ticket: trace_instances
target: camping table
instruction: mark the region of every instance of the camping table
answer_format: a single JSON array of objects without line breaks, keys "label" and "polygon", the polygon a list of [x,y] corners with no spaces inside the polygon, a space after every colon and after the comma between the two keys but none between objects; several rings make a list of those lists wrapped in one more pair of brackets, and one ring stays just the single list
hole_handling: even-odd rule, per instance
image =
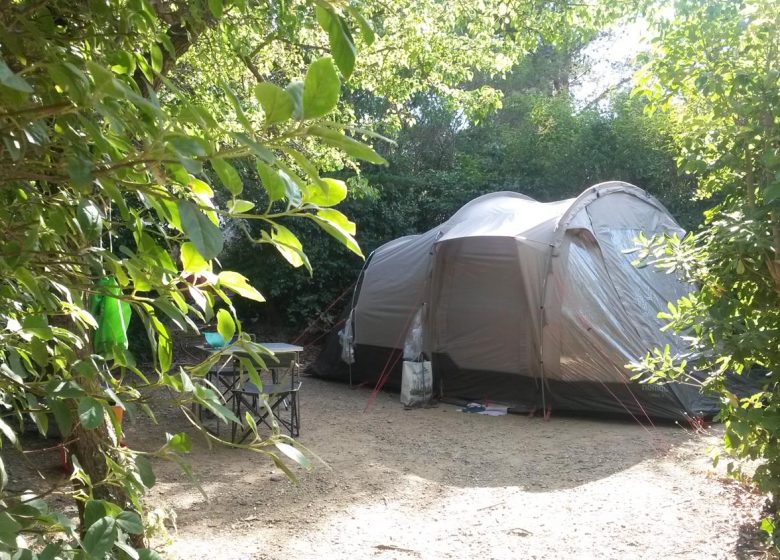
[{"label": "camping table", "polygon": [[[297,363],[299,359],[299,354],[303,351],[303,347],[286,343],[276,342],[252,342],[247,344],[258,354],[262,356],[267,354],[266,349],[273,357],[277,357],[281,363],[286,363],[282,358],[288,357],[291,362]],[[197,345],[196,348],[211,353],[220,353],[227,358],[251,358],[251,354],[239,345],[223,348],[218,348],[205,345]],[[272,371],[278,368],[272,358],[266,362],[266,367]]]},{"label": "camping table", "polygon": [[[271,373],[271,382],[278,388],[279,376],[279,369],[287,369],[291,377],[291,386],[297,382],[296,392],[300,385],[300,381],[297,381],[297,371],[300,353],[304,347],[281,342],[253,342],[247,343],[255,353],[265,357],[269,351],[272,355],[265,359],[265,370]],[[209,372],[209,376],[214,376],[216,381],[220,382],[224,388],[223,395],[231,394],[230,398],[225,400],[232,400],[237,413],[240,412],[241,399],[248,393],[257,395],[261,392],[253,384],[247,383],[247,376],[242,365],[228,373]],[[198,345],[197,348],[212,353],[219,353],[228,358],[251,358],[251,354],[246,349],[239,345],[232,346],[225,348],[216,348],[205,345]],[[297,430],[290,427],[291,435],[297,435]],[[235,440],[236,429],[233,425],[233,439]],[[252,389],[247,392],[247,385],[251,385]],[[295,406],[295,413],[297,416],[297,400]]]}]

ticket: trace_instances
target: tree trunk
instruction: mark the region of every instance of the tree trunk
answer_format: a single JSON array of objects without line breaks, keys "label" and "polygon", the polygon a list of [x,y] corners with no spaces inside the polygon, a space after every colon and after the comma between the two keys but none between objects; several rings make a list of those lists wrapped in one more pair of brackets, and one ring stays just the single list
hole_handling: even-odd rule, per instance
[{"label": "tree trunk", "polygon": [[[112,485],[102,484],[108,473],[106,457],[112,455],[112,443],[105,423],[98,428],[94,429],[85,429],[79,424],[75,426],[69,438],[68,451],[71,457],[75,458],[80,466],[89,477],[92,483],[92,499],[103,500],[116,504],[124,509],[135,511],[125,491],[120,487]],[[143,534],[139,535],[129,535],[132,546],[139,548],[145,548],[145,540]],[[86,531],[84,516],[84,506],[82,501],[77,501],[80,525],[82,533]],[[76,490],[84,490],[83,486],[76,482]]]},{"label": "tree trunk", "polygon": [[[75,458],[83,470],[89,477],[92,488],[85,488],[79,481],[74,481],[75,490],[90,492],[93,499],[103,500],[116,504],[124,510],[136,511],[123,488],[113,485],[103,484],[108,474],[108,466],[105,458],[112,455],[114,460],[118,459],[113,450],[113,443],[109,435],[108,416],[100,426],[94,429],[85,429],[78,420],[75,401],[70,414],[76,421],[70,434],[62,434],[63,440],[67,442],[68,457]],[[77,380],[82,388],[90,394],[100,394],[101,386],[92,378],[82,377]],[[69,318],[54,316],[52,322],[75,333],[79,333]],[[83,536],[87,529],[84,517],[84,501],[76,500],[79,516],[79,525]],[[84,360],[93,353],[93,344],[87,337],[78,355]],[[145,548],[144,534],[139,535],[129,535],[131,545],[137,548]],[[80,302],[83,308],[86,295],[81,295]]]},{"label": "tree trunk", "polygon": [[771,228],[773,240],[773,253],[768,260],[767,263],[768,268],[775,285],[775,289],[776,293],[780,294],[780,216],[778,216],[776,212],[769,212],[769,218],[771,222]]}]

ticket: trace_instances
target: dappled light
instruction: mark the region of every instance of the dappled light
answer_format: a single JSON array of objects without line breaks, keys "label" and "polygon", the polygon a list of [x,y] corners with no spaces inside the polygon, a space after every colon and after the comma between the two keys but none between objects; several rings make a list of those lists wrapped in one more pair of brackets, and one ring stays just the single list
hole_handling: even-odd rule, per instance
[{"label": "dappled light", "polygon": [[649,558],[770,558],[780,552],[780,16],[776,0],[574,1],[478,0],[0,0],[0,557],[17,560],[379,558]]},{"label": "dappled light", "polygon": [[[381,392],[370,412],[362,413],[369,391],[309,378],[302,396],[302,442],[314,448],[328,466],[316,464],[311,473],[301,473],[300,486],[291,485],[254,455],[242,451],[196,446],[192,459],[208,501],[171,466],[159,465],[160,480],[150,496],[154,506],[176,507],[178,529],[169,550],[184,557],[209,558],[219,553],[223,558],[312,557],[346,558],[371,555],[380,558],[472,557],[487,549],[497,558],[514,558],[521,554],[550,557],[553,549],[572,559],[602,549],[604,558],[620,558],[641,551],[649,557],[702,558],[735,548],[738,529],[728,525],[740,489],[722,486],[704,458],[696,458],[717,441],[717,434],[697,435],[670,424],[646,430],[632,421],[611,421],[553,416],[550,421],[519,415],[488,417],[458,412],[453,404],[404,412],[395,394]],[[760,496],[738,506],[749,516]],[[690,520],[707,517],[708,522],[695,530]],[[140,425],[132,432],[143,441],[146,433]]]}]

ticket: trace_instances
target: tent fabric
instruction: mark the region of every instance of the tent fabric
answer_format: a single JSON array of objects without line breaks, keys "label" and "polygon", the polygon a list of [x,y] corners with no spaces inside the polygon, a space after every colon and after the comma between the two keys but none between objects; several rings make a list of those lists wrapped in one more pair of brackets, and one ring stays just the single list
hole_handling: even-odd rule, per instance
[{"label": "tent fabric", "polygon": [[376,250],[366,264],[351,313],[352,341],[357,350],[352,374],[377,379],[376,360],[367,359],[368,349],[391,356],[394,349],[401,349],[414,316],[422,312],[424,354],[432,359],[434,377],[442,397],[499,402],[515,408],[555,407],[592,412],[613,412],[675,418],[715,412],[715,403],[684,385],[652,386],[633,383],[625,365],[654,348],[669,345],[672,352],[683,350],[679,338],[662,330],[656,313],[691,289],[677,278],[649,267],[638,268],[631,264],[637,234],[684,233],[661,203],[641,189],[619,181],[593,186],[576,198],[546,204],[514,192],[493,192],[469,202],[446,222],[428,232],[391,241]]}]

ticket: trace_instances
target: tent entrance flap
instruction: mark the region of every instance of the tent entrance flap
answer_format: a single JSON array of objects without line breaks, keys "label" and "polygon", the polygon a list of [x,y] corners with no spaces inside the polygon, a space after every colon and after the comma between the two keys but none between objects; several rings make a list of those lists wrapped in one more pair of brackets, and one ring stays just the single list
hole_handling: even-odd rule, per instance
[{"label": "tent entrance flap", "polygon": [[[478,370],[499,372],[511,375],[531,375],[533,320],[525,294],[516,240],[508,237],[468,237],[440,243],[435,246],[432,281],[430,316],[433,353],[449,356],[455,366],[462,370]],[[484,383],[478,376],[473,378],[478,385]],[[446,386],[448,381],[443,377],[442,382]]]}]

